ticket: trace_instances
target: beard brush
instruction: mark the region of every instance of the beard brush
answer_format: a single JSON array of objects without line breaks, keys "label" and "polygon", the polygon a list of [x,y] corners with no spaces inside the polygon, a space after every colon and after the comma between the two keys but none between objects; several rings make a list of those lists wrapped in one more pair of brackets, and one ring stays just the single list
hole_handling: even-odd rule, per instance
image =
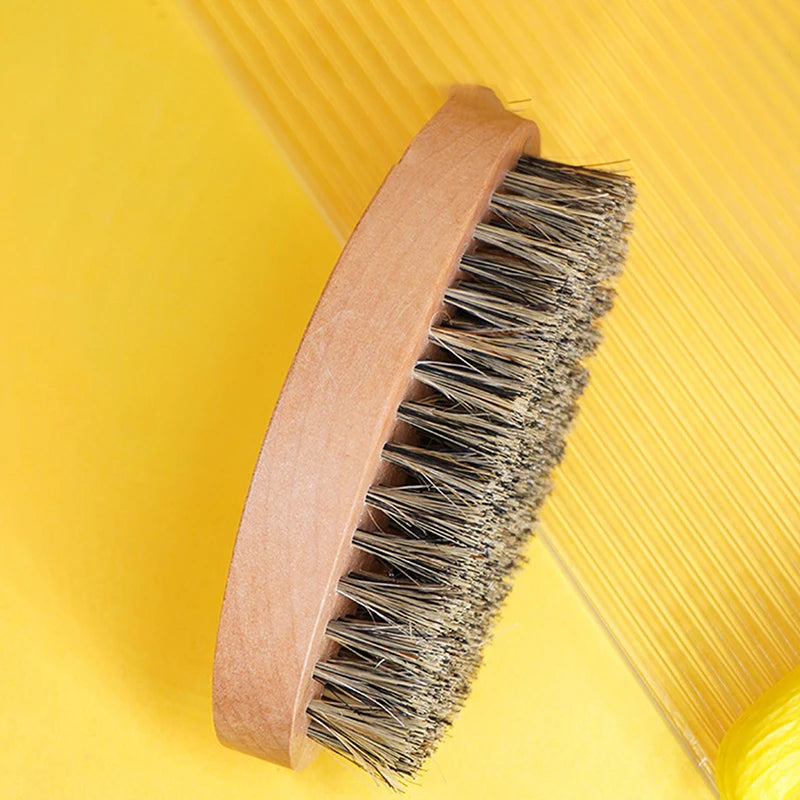
[{"label": "beard brush", "polygon": [[223,744],[296,769],[308,765],[322,744],[396,789],[415,776],[464,702],[494,620],[521,560],[588,376],[583,362],[599,344],[596,322],[612,305],[612,281],[622,266],[634,192],[630,179],[619,174],[541,160],[537,126],[505,110],[490,90],[466,86],[455,93],[418,134],[383,183],[349,239],[312,316],[279,397],[255,469],[233,553],[218,631],[213,684],[215,728]]}]

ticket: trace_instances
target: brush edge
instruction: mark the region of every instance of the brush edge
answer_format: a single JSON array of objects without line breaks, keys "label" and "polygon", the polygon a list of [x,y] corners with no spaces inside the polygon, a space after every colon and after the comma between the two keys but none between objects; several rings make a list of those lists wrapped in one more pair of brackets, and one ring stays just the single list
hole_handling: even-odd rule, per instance
[{"label": "brush edge", "polygon": [[[332,644],[323,637],[327,622],[344,611],[336,589],[339,578],[358,565],[351,537],[366,515],[364,499],[378,472],[381,451],[395,423],[395,411],[412,385],[411,370],[426,345],[429,327],[496,186],[523,152],[538,153],[538,132],[534,124],[507,112],[489,89],[461,86],[414,139],[399,163],[392,169],[348,241],[315,310],[283,386],[259,456],[237,536],[223,602],[214,661],[213,698],[215,728],[222,744],[298,769],[311,761],[317,748],[307,737],[306,706],[321,687],[312,681],[312,670]],[[363,431],[363,419],[374,420],[373,428]]]}]

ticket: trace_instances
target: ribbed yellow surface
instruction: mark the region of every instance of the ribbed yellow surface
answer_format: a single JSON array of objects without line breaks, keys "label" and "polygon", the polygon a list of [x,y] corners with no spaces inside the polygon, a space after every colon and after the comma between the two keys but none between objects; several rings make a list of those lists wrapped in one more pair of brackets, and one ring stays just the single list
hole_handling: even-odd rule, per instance
[{"label": "ribbed yellow surface", "polygon": [[798,165],[800,134],[800,4],[787,2],[729,2],[517,2],[506,0],[452,4],[421,0],[354,2],[195,0],[189,6],[293,165],[340,234],[350,229],[387,169],[453,82],[480,82],[494,87],[506,102],[540,123],[545,156],[585,164],[625,159],[641,190],[634,241],[616,309],[606,327],[607,338],[541,530],[707,774],[725,730],[749,703],[800,661],[800,378],[800,243]]}]

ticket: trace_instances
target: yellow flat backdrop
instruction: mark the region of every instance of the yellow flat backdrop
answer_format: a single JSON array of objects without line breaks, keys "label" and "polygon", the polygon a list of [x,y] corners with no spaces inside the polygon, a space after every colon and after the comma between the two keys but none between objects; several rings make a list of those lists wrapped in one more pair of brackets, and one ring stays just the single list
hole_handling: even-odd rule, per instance
[{"label": "yellow flat backdrop", "polygon": [[[328,754],[299,775],[227,750],[215,743],[210,714],[211,662],[219,606],[238,517],[263,431],[302,329],[338,253],[338,244],[325,221],[182,10],[166,0],[81,0],[71,3],[11,2],[0,5],[0,778],[0,798],[147,799],[380,798],[388,793]],[[469,702],[411,798],[589,798],[593,800],[711,798],[711,793],[617,653],[538,541],[511,597]],[[617,139],[609,129],[578,154],[580,140],[555,142],[552,157],[622,157],[662,148],[661,174],[690,181],[692,164],[709,161],[703,192],[725,191],[728,204],[704,206],[753,224],[725,246],[763,281],[757,290],[783,312],[782,325],[797,328],[796,306],[797,112],[770,81],[787,73],[798,27],[774,24],[744,67],[764,78],[745,100],[753,119],[735,111],[736,91],[709,83],[735,54],[716,50],[704,61],[705,37],[695,33],[692,89],[666,85],[647,113],[663,110],[661,141],[638,142],[634,102]],[[567,129],[571,119],[556,97],[574,81],[567,70],[542,76],[545,130]],[[660,206],[655,183],[644,225],[662,213],[666,232],[697,209]],[[697,248],[717,247],[717,231],[731,222],[719,216],[695,221]],[[728,110],[732,127],[718,154],[702,133]],[[708,95],[711,111],[676,121],[676,96],[699,101]],[[746,8],[718,5],[728,30],[747,30]],[[634,36],[639,12],[621,4],[614,18]],[[742,129],[751,145],[765,132],[756,159],[734,147]],[[627,68],[658,86],[658,59],[643,69],[634,61]],[[581,459],[565,463],[559,487],[580,471]],[[696,133],[694,161],[678,157]],[[601,405],[595,393],[583,405],[586,418]],[[559,525],[564,494],[545,523]],[[622,103],[629,88],[617,73],[615,85]],[[777,3],[764,5],[764,14],[782,20]],[[762,258],[777,264],[775,273],[756,270]],[[611,328],[608,357],[622,346]],[[629,280],[631,303],[645,285]],[[642,41],[643,59],[658,43]],[[599,381],[614,382],[598,363]],[[762,49],[769,69],[752,56]],[[581,54],[579,38],[566,55]]]}]

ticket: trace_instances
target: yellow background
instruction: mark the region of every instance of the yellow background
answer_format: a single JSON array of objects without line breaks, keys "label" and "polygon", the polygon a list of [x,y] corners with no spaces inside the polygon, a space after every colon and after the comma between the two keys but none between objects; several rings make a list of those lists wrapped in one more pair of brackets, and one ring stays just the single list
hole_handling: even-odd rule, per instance
[{"label": "yellow background", "polygon": [[[264,427],[302,329],[337,255],[339,242],[181,8],[165,0],[84,0],[67,4],[5,1],[0,8],[0,664],[0,796],[11,798],[366,798],[387,796],[364,776],[326,754],[301,775],[225,750],[215,742],[210,715],[210,670],[218,611],[237,521]],[[469,703],[410,798],[709,798],[710,791],[608,640],[538,541],[509,601]],[[608,67],[620,103],[615,124],[584,140],[551,138],[575,122],[556,98],[575,90],[570,72],[543,74],[537,95],[548,155],[584,159],[665,154],[644,193],[643,237],[654,219],[666,220],[658,235],[676,235],[675,261],[716,245],[724,229],[730,260],[757,268],[762,258],[777,264],[786,283],[796,282],[796,156],[797,111],[772,84],[796,53],[797,26],[774,25],[737,66],[738,50],[711,51],[701,20],[673,15],[664,28],[676,42],[687,24],[689,68],[673,76],[637,118],[635,94],[597,44],[595,79]],[[718,216],[696,222],[693,240],[681,239],[682,215],[697,214],[697,206],[660,208],[659,185],[694,185],[693,161],[679,157],[684,147],[709,166],[696,186],[702,199],[722,192],[736,224],[725,218],[715,196],[704,205]],[[607,364],[621,351],[622,331],[644,287],[634,276],[610,324]],[[642,38],[630,74],[658,86],[664,44]],[[702,9],[743,41],[749,36],[746,5],[704,3]],[[747,120],[720,79],[736,66],[759,78],[742,102],[757,115]],[[559,487],[580,471],[581,441],[592,443],[590,422],[581,420]],[[760,290],[796,325],[791,296],[764,271]],[[602,387],[615,381],[600,361],[583,416],[599,413]],[[663,111],[662,141],[640,140],[636,131]],[[757,158],[736,148],[737,135],[757,143],[760,129],[767,132]],[[639,12],[622,3],[612,12],[635,33]],[[585,25],[606,24],[598,6],[586,3]],[[596,110],[581,120],[580,131],[609,120]],[[681,97],[700,109],[694,119],[678,115]],[[548,524],[559,525],[558,508],[571,508],[557,493]],[[727,113],[732,123],[727,138],[710,140],[721,129]],[[577,40],[563,57],[587,59]],[[651,263],[634,248],[632,267]],[[780,21],[778,3],[763,8]],[[749,217],[751,229],[731,237]]]}]

